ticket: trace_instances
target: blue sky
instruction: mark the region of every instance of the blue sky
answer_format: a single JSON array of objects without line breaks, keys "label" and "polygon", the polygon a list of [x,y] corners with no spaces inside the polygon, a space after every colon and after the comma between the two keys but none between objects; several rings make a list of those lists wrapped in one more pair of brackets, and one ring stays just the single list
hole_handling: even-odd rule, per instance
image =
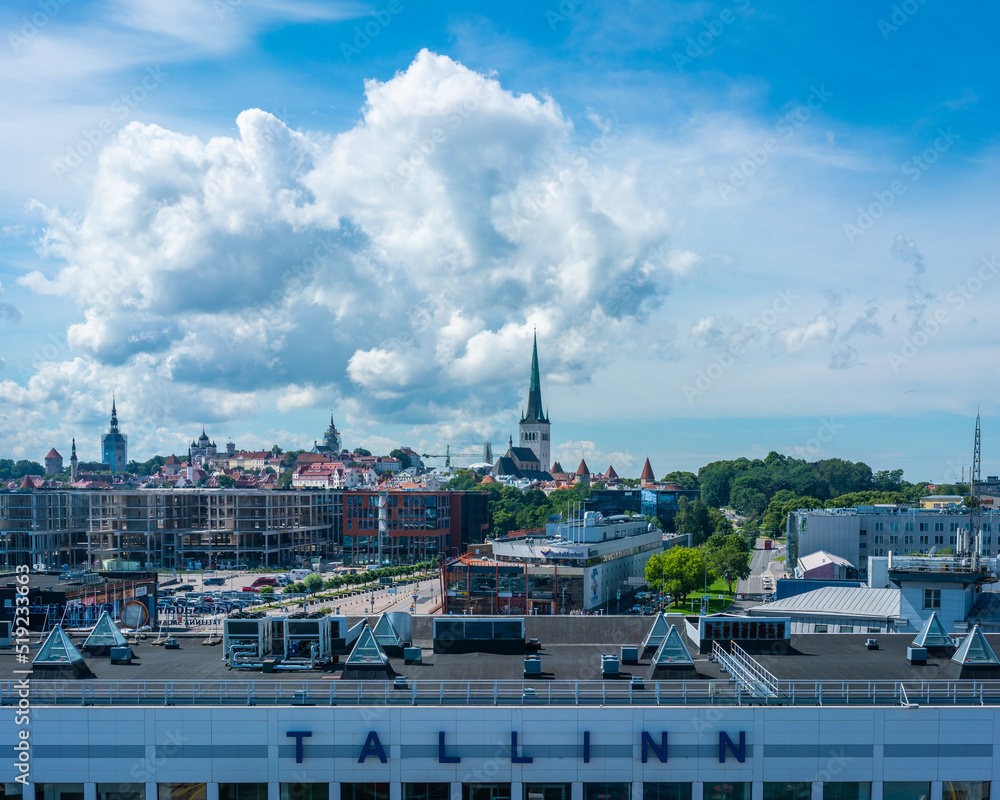
[{"label": "blue sky", "polygon": [[976,408],[984,414],[984,473],[1000,470],[993,429],[998,341],[992,319],[1000,272],[995,25],[1000,12],[983,4],[901,3],[526,3],[356,2],[48,0],[7,4],[0,12],[0,141],[6,155],[0,187],[0,455],[39,459],[53,445],[65,453],[75,431],[83,458],[95,458],[113,390],[133,457],[183,450],[200,429],[243,446],[307,446],[322,433],[331,408],[350,445],[381,449],[405,443],[425,453],[507,442],[526,391],[532,330],[538,330],[544,394],[553,420],[553,453],[561,461],[637,475],[647,454],[658,473],[775,449],[809,459],[840,456],[883,469],[903,467],[909,480],[954,481],[969,464]]}]

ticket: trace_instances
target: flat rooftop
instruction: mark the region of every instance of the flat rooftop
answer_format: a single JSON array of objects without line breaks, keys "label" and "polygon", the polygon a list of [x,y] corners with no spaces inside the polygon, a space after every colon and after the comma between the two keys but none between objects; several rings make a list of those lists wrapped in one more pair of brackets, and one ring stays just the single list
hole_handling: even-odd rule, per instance
[{"label": "flat rooftop", "polygon": [[[389,657],[389,670],[365,680],[344,679],[346,654],[318,668],[262,674],[260,669],[228,669],[221,645],[205,645],[205,634],[175,634],[180,646],[172,651],[155,645],[152,634],[134,644],[132,664],[112,664],[108,656],[83,655],[92,677],[58,679],[31,677],[34,698],[39,702],[97,702],[135,702],[179,692],[189,702],[248,702],[248,690],[264,693],[259,703],[306,696],[332,704],[361,702],[363,697],[402,702],[451,697],[455,703],[502,703],[504,698],[560,697],[559,702],[617,702],[642,703],[749,702],[746,689],[684,637],[695,668],[676,678],[654,678],[652,654],[642,654],[641,643],[652,617],[566,617],[565,634],[538,642],[542,674],[524,677],[524,653],[434,653],[429,641],[420,641],[419,629],[427,624],[422,618],[414,619],[415,638],[422,647],[422,663],[405,663],[402,658]],[[854,701],[903,703],[905,697],[939,684],[949,704],[967,696],[974,703],[1000,703],[1000,681],[957,681],[948,675],[949,656],[930,656],[924,665],[909,664],[906,654],[915,634],[877,634],[878,650],[867,649],[868,634],[792,634],[789,652],[750,654],[778,683],[777,695],[766,702],[795,697],[794,703],[829,704],[839,697]],[[33,636],[27,664],[19,663],[12,649],[0,650],[0,703],[17,702],[10,689],[39,649],[37,634]],[[601,655],[619,655],[622,646],[640,646],[639,663],[621,663],[618,678],[601,678]],[[1000,634],[985,634],[990,647],[1000,653]],[[81,649],[86,634],[71,634],[72,642]],[[549,630],[561,630],[560,619],[547,618]]]}]

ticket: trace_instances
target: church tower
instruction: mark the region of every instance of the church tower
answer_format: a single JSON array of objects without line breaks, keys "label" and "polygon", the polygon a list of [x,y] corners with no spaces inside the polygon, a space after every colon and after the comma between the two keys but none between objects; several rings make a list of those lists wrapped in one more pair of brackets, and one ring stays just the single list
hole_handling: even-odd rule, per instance
[{"label": "church tower", "polygon": [[72,451],[70,461],[70,474],[71,482],[75,483],[77,481],[78,471],[78,460],[75,441],[75,435],[72,440]]},{"label": "church tower", "polygon": [[519,425],[519,446],[531,449],[539,459],[541,471],[548,472],[550,467],[550,421],[543,408],[541,394],[537,347],[537,333],[534,338],[528,397],[527,411],[523,413]]},{"label": "church tower", "polygon": [[127,436],[121,433],[117,416],[115,400],[113,396],[113,402],[110,423],[109,432],[101,437],[102,462],[108,465],[112,474],[118,474],[125,471],[127,460]]}]

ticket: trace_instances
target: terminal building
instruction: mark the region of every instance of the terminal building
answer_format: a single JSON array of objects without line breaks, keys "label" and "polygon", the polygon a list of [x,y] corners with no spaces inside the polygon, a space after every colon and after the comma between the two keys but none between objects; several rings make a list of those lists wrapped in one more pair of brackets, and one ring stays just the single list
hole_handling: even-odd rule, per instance
[{"label": "terminal building", "polygon": [[375,619],[356,618],[227,620],[220,647],[201,647],[202,639],[177,636],[170,648],[154,646],[153,637],[124,645],[105,621],[73,636],[55,627],[42,643],[32,640],[20,664],[12,651],[0,651],[0,695],[8,710],[0,721],[0,736],[9,746],[0,768],[3,795],[35,800],[986,800],[1000,792],[1000,637],[974,629],[957,637],[931,625],[917,633],[838,636],[792,633],[787,619],[734,617],[414,617],[396,613]]}]

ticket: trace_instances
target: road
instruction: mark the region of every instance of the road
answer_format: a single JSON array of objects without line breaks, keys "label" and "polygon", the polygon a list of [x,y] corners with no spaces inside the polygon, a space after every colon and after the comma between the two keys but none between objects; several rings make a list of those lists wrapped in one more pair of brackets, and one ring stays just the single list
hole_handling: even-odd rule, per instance
[{"label": "road", "polygon": [[776,547],[771,550],[763,549],[763,539],[758,539],[750,563],[751,573],[748,579],[739,581],[736,590],[738,594],[758,596],[765,594],[762,578],[767,574],[771,579],[769,593],[773,592],[777,578],[786,577],[785,568],[785,562],[774,559],[786,557],[786,550],[782,547]]}]

